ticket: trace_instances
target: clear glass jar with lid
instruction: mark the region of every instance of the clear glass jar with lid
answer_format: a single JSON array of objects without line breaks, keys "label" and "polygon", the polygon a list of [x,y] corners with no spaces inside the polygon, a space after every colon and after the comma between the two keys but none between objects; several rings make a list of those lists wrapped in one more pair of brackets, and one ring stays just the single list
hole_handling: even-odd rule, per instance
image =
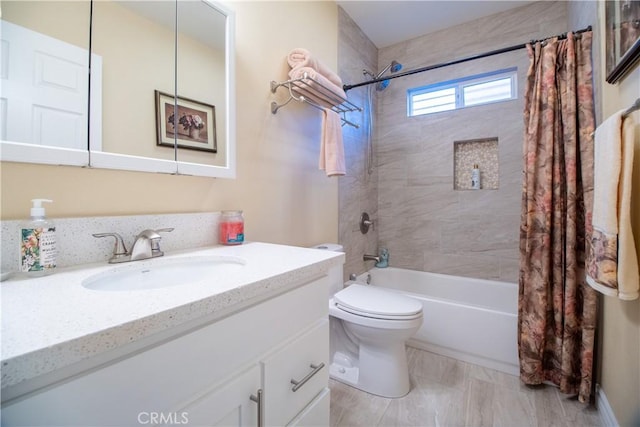
[{"label": "clear glass jar with lid", "polygon": [[221,212],[221,216],[219,228],[219,243],[225,245],[238,245],[243,243],[244,239],[244,224],[243,211],[239,210],[226,210]]}]

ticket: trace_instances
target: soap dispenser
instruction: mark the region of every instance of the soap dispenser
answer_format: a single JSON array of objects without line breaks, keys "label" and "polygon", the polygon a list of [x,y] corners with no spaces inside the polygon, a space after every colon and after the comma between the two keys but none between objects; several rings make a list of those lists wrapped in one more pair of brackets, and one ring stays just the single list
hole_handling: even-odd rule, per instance
[{"label": "soap dispenser", "polygon": [[474,189],[480,189],[480,172],[478,164],[474,164],[473,166],[472,173],[471,188]]},{"label": "soap dispenser", "polygon": [[20,237],[20,272],[27,274],[29,276],[39,276],[53,273],[56,266],[57,251],[56,240],[56,231],[54,223],[46,218],[45,210],[42,206],[42,202],[52,202],[52,200],[44,199],[32,199],[32,207],[30,213],[30,220],[21,228]]}]

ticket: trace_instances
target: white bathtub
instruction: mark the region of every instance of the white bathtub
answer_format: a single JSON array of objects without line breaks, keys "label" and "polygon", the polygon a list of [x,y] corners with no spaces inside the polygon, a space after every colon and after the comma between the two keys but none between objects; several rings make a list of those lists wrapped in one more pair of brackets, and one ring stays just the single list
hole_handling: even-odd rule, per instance
[{"label": "white bathtub", "polygon": [[409,270],[389,267],[390,268],[375,268],[358,277],[358,281],[366,281],[367,274],[371,274],[371,285],[383,287],[418,299],[423,303],[424,319],[422,326],[408,345],[442,355],[515,375],[519,374],[517,348],[517,310],[518,284]]}]

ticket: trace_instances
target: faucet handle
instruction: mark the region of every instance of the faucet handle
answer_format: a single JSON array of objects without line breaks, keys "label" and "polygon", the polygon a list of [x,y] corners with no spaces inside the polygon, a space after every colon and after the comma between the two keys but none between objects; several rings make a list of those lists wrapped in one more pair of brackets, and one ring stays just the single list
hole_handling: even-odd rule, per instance
[{"label": "faucet handle", "polygon": [[[155,230],[155,235],[156,233],[157,237],[150,238],[151,240],[151,245],[152,255],[155,256],[160,256],[164,255],[160,248],[159,241],[160,243],[161,236],[157,233],[164,232],[170,232],[174,230],[174,228],[161,228],[163,229],[159,229]],[[148,231],[154,231],[152,230],[145,230]]]},{"label": "faucet handle", "polygon": [[111,237],[115,237],[115,244],[112,257],[112,260],[129,255],[123,240],[120,234],[116,233],[96,233],[91,235],[96,238]]},{"label": "faucet handle", "polygon": [[374,226],[374,224],[367,213],[363,212],[361,215],[359,225],[360,230],[362,234],[366,234],[369,230],[369,228]]},{"label": "faucet handle", "polygon": [[136,239],[142,238],[151,240],[154,239],[158,239],[162,237],[154,230],[150,229],[146,229],[142,231],[136,236]]}]

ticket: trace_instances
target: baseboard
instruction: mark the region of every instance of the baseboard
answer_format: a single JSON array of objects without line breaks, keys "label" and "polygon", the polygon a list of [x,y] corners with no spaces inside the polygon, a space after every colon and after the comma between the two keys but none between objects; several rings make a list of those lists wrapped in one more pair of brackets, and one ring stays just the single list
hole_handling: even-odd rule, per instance
[{"label": "baseboard", "polygon": [[596,386],[596,406],[604,427],[619,427],[619,423],[618,423],[611,407],[603,390],[598,383]]}]

